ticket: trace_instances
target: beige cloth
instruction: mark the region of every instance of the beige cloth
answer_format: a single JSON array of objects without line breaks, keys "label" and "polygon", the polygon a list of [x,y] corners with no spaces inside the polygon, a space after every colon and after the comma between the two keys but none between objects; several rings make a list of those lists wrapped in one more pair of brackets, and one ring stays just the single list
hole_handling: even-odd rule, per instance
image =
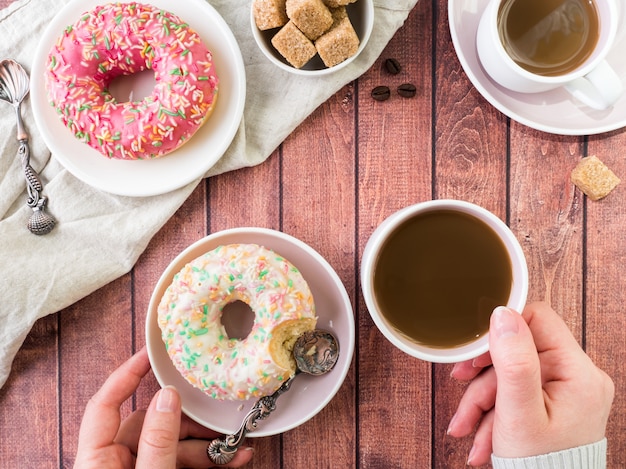
[{"label": "beige cloth", "polygon": [[[91,188],[71,175],[50,154],[37,131],[28,100],[23,107],[25,124],[30,135],[31,164],[41,175],[49,201],[48,210],[59,222],[50,234],[40,237],[30,234],[24,226],[32,210],[26,206],[26,193],[22,166],[18,157],[13,108],[0,101],[0,288],[0,387],[6,382],[13,358],[36,320],[66,307],[129,271],[152,237],[187,198],[199,181],[167,194],[146,198],[132,198],[113,195]],[[417,0],[375,0],[375,24],[373,34],[364,52],[350,65],[337,73],[321,78],[312,79],[287,73],[270,64],[258,49],[250,31],[249,16],[250,0],[209,0],[231,28],[243,53],[247,79],[247,98],[243,120],[234,141],[221,159],[205,176],[209,176],[263,162],[284,139],[317,107],[342,87],[359,76],[371,66],[396,31],[404,22]],[[68,1],[62,0],[18,0],[0,13],[0,59],[13,58],[30,71],[38,39],[51,18]],[[270,121],[266,115],[277,116]]]}]

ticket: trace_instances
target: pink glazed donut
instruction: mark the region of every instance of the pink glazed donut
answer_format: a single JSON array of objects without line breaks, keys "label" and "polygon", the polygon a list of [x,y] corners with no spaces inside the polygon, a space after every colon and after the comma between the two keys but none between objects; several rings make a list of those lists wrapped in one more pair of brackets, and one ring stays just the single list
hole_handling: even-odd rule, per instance
[{"label": "pink glazed donut", "polygon": [[[62,121],[76,137],[109,158],[126,159],[146,159],[159,157],[171,152],[186,142],[201,127],[213,110],[217,98],[218,82],[212,55],[196,32],[175,15],[152,6],[138,3],[112,3],[98,6],[84,14],[59,37],[48,56],[45,77],[45,82],[49,100],[56,109]],[[156,84],[151,95],[140,101],[118,102],[111,95],[108,88],[113,79],[121,75],[130,75],[148,69],[153,70]]]}]

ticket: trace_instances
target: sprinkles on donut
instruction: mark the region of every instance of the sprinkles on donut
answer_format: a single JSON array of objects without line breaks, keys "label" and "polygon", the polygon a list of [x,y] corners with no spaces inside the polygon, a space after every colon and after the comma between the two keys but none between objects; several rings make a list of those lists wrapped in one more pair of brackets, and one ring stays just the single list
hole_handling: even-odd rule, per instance
[{"label": "sprinkles on donut", "polygon": [[[187,264],[175,277],[162,298],[158,307],[158,322],[166,349],[175,367],[187,381],[213,398],[221,400],[245,400],[271,394],[287,379],[297,371],[292,352],[295,341],[303,332],[314,329],[317,321],[312,294],[305,280],[296,267],[277,253],[255,244],[231,244],[218,247]],[[249,305],[255,317],[251,332],[244,339],[230,338],[221,321],[223,307],[236,301],[241,301]]]},{"label": "sprinkles on donut", "polygon": [[[74,24],[68,26],[59,37],[48,56],[45,75],[45,83],[49,99],[65,126],[79,139],[109,158],[126,159],[146,159],[159,157],[171,152],[189,140],[211,114],[217,98],[218,82],[212,55],[196,32],[174,14],[149,5],[138,3],[111,3],[98,6],[82,15]],[[121,75],[130,75],[148,69],[153,70],[156,83],[152,94],[140,101],[118,102],[111,95],[108,88],[113,79]]]}]

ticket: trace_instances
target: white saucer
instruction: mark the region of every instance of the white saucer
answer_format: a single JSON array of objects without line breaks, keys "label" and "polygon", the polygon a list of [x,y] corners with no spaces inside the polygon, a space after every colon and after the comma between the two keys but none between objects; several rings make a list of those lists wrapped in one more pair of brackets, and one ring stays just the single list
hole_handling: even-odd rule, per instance
[{"label": "white saucer", "polygon": [[[489,0],[448,0],[449,25],[454,46],[462,67],[472,83],[486,100],[507,116],[529,127],[549,133],[568,135],[588,135],[606,132],[626,126],[626,94],[620,98],[613,108],[603,111],[594,110],[576,102],[567,91],[561,89],[535,94],[522,94],[509,91],[494,83],[485,73],[480,64],[475,48],[477,27],[482,13]],[[626,58],[623,53],[626,43],[625,19],[626,9],[622,8],[620,15],[621,28],[614,47],[607,60],[626,82]]]},{"label": "white saucer", "polygon": [[320,376],[299,375],[289,390],[277,400],[276,409],[267,419],[258,422],[258,426],[247,437],[261,437],[279,434],[294,428],[309,420],[324,408],[335,395],[345,380],[351,364],[355,346],[355,329],[353,311],[348,294],[340,278],[329,263],[314,249],[300,240],[281,232],[263,228],[243,227],[216,232],[194,243],[179,254],[166,268],[155,287],[148,308],[146,323],[146,341],[153,372],[161,386],[175,385],[181,396],[183,412],[193,419],[206,427],[225,434],[232,434],[239,428],[243,419],[257,400],[239,401],[220,401],[213,399],[187,382],[175,368],[165,348],[157,321],[157,308],[166,288],[170,285],[174,276],[184,265],[203,254],[221,245],[243,243],[255,243],[266,247],[285,257],[298,268],[307,282],[312,292],[318,317],[317,328],[332,332],[339,342],[339,358],[334,368],[327,374]]},{"label": "white saucer", "polygon": [[170,154],[157,159],[129,161],[108,159],[84,143],[75,138],[63,124],[48,101],[43,78],[46,58],[56,39],[68,25],[73,24],[82,13],[111,0],[74,0],[65,6],[50,22],[39,43],[33,62],[31,73],[31,101],[37,127],[52,154],[75,176],[90,185],[107,192],[127,196],[150,196],[169,192],[185,185],[201,177],[220,159],[231,143],[239,127],[244,109],[246,89],[245,71],[242,55],[233,33],[218,12],[204,0],[150,0],[149,3],[178,15],[199,33],[208,48],[212,51],[219,80],[219,93],[215,108],[209,119],[186,144]]}]

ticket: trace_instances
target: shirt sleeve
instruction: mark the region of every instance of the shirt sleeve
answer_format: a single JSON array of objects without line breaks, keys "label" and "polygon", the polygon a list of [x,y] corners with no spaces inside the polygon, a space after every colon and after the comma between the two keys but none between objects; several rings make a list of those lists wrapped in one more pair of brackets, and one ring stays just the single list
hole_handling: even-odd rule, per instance
[{"label": "shirt sleeve", "polygon": [[607,441],[605,437],[603,440],[595,443],[565,450],[536,456],[520,458],[501,458],[494,455],[491,456],[493,469],[606,469],[606,461]]}]

